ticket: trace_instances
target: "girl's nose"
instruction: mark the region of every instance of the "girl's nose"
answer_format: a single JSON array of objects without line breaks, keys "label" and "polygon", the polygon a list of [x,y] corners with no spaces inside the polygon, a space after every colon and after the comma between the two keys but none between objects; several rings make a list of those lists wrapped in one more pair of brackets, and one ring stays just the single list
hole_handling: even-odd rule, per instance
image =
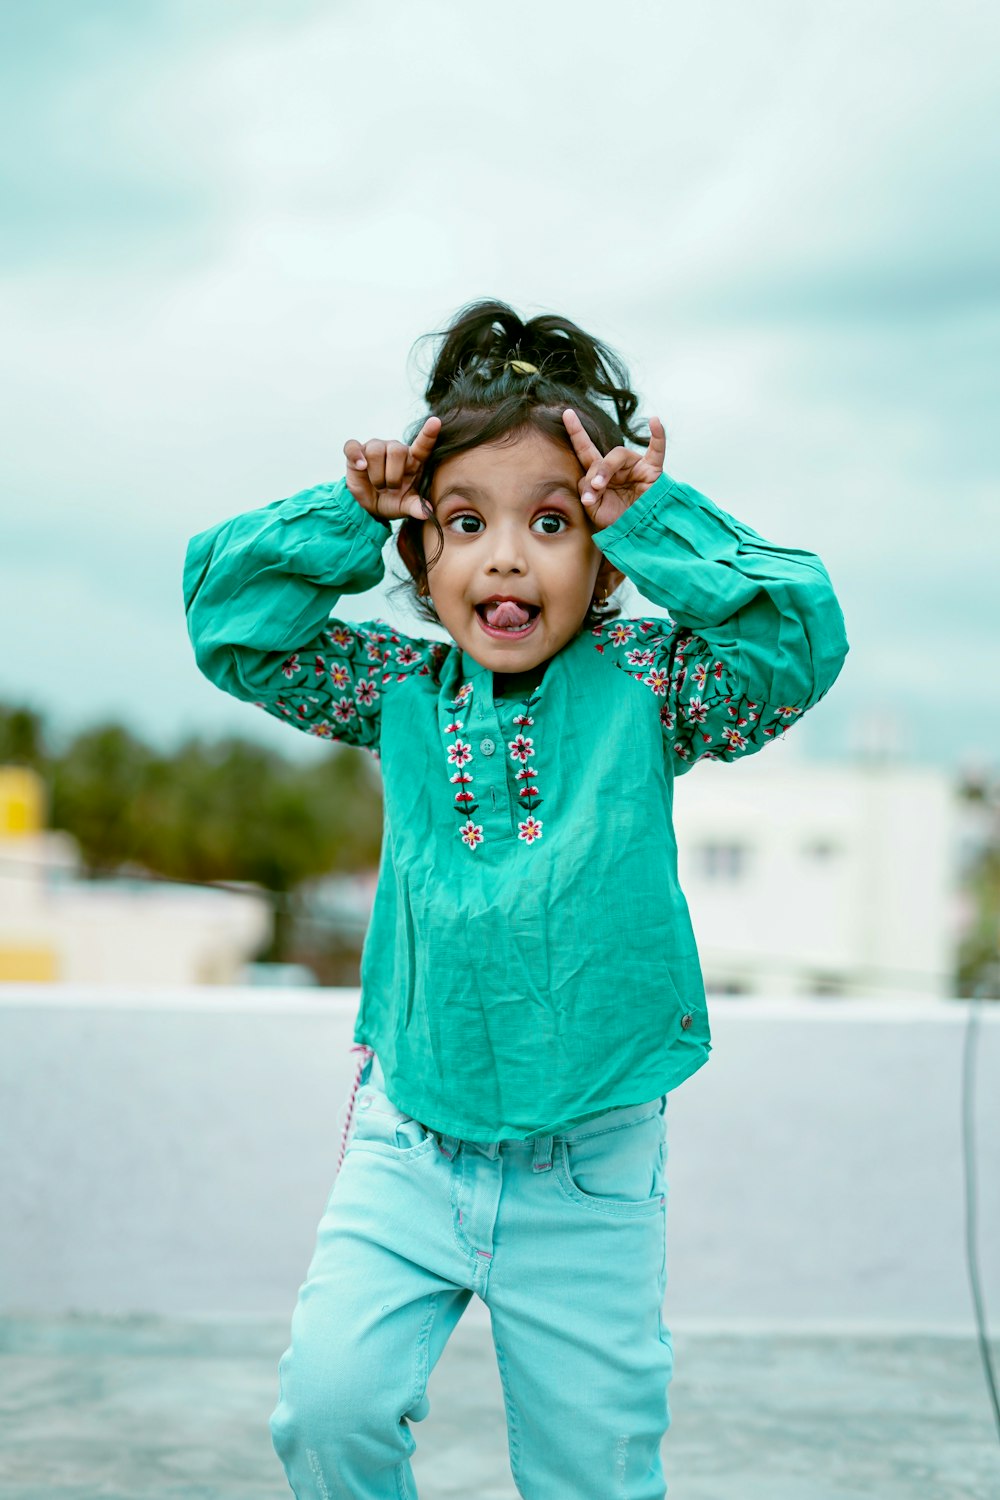
[{"label": "girl's nose", "polygon": [[492,574],[513,572],[521,575],[527,570],[527,564],[523,545],[515,527],[500,527],[494,529],[491,547],[485,562],[486,572]]}]

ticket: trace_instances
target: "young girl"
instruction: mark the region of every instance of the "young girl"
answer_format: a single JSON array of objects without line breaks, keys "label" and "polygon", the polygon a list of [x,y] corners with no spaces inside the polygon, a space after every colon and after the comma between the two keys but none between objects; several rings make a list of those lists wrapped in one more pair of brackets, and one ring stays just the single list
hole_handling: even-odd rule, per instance
[{"label": "young girl", "polygon": [[[221,523],[190,540],[183,587],[197,665],[217,686],[308,733],[365,748],[381,759],[385,832],[353,1041],[361,1055],[343,1139],[358,1110],[293,1317],[270,1431],[298,1500],[406,1500],[414,1495],[411,1423],[427,1415],[427,1378],[474,1292],[488,1305],[506,1409],[512,1477],[525,1500],[664,1500],[660,1445],[669,1425],[673,1346],[662,1312],[666,1283],[666,1097],[709,1059],[710,1031],[695,939],[678,877],[672,810],[674,781],[703,759],[740,761],[778,740],[834,683],[848,650],[841,610],[823,562],[809,551],[775,545],[664,470],[665,429],[651,416],[647,443],[630,425],[638,403],[615,353],[566,319],[545,315],[523,322],[507,304],[485,300],[462,309],[443,338],[425,395],[431,412],[403,441],[346,441],[347,475]],[[422,616],[444,625],[449,643],[408,637],[379,620],[359,625],[328,618],[339,597],[377,585],[390,537],[409,572]],[[657,610],[622,620],[611,596],[627,577]]]}]

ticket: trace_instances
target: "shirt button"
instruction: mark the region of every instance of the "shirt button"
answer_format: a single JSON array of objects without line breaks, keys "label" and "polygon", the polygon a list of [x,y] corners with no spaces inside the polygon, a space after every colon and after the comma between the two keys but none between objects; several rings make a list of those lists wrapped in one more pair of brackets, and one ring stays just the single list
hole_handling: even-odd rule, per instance
[{"label": "shirt button", "polygon": [[687,1013],[682,1016],[681,1021],[682,1028],[687,1029],[691,1026],[693,1019],[692,1013]]},{"label": "shirt button", "polygon": [[492,738],[484,737],[480,743],[480,750],[486,756],[490,756],[495,752],[496,746],[495,742]]}]

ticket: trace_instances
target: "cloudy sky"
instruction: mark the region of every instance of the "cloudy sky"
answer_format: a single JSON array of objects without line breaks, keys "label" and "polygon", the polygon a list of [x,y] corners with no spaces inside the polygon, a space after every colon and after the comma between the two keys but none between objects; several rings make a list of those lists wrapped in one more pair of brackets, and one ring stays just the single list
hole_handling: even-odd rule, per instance
[{"label": "cloudy sky", "polygon": [[[423,410],[416,340],[481,295],[573,318],[625,356],[644,415],[659,414],[668,430],[667,468],[773,541],[820,554],[843,605],[852,650],[837,685],[798,728],[803,754],[842,757],[877,739],[912,761],[951,766],[1000,762],[997,446],[1000,217],[996,188],[998,23],[983,4],[876,0],[819,8],[788,0],[565,4],[355,3],[310,0],[0,0],[0,164],[3,405],[0,699],[40,709],[57,735],[115,717],[167,750],[187,734],[239,732],[307,760],[327,747],[222,694],[198,674],[185,631],[180,577],[187,538],[221,519],[342,474],[345,439],[396,436]],[[353,619],[403,611],[377,591],[343,607]]]}]

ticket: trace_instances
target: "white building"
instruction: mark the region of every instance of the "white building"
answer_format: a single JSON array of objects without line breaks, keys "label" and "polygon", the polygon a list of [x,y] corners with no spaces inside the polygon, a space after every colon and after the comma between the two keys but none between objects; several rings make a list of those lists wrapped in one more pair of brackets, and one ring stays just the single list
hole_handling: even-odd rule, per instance
[{"label": "white building", "polygon": [[143,984],[237,984],[245,964],[269,937],[272,924],[270,904],[257,887],[247,885],[246,894],[135,880],[91,881],[79,879],[80,861],[76,843],[68,833],[44,829],[44,786],[35,772],[22,766],[0,766],[0,982]]},{"label": "white building", "polygon": [[863,995],[875,998],[948,997],[954,993],[954,962],[962,907],[957,885],[961,812],[957,794],[946,771],[904,764],[879,755],[828,764],[800,758],[789,738],[739,764],[705,761],[675,783],[675,809],[680,881],[688,900],[708,991],[753,995]]}]

